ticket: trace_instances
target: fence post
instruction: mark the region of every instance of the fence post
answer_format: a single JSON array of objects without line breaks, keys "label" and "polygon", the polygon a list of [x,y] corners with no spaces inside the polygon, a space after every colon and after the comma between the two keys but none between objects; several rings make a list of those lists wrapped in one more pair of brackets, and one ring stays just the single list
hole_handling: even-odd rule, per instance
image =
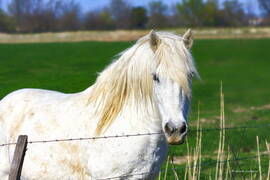
[{"label": "fence post", "polygon": [[7,180],[20,180],[21,173],[24,159],[25,153],[27,149],[27,142],[28,136],[26,135],[20,135],[18,138],[15,149],[11,166],[10,170],[9,179]]}]

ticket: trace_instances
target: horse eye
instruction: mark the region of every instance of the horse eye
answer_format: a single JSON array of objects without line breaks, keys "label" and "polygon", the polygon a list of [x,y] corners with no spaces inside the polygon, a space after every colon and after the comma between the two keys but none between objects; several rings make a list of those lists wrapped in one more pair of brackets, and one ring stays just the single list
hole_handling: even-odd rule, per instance
[{"label": "horse eye", "polygon": [[153,80],[159,83],[160,81],[157,75],[155,74],[153,74]]}]

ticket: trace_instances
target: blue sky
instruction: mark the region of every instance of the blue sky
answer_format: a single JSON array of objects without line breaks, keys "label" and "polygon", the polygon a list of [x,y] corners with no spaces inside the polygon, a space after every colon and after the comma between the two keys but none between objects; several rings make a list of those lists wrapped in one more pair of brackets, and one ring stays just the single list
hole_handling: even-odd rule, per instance
[{"label": "blue sky", "polygon": [[[103,7],[109,3],[111,1],[109,0],[74,0],[80,3],[83,11],[99,9]],[[248,8],[252,11],[258,14],[259,10],[258,9],[258,5],[257,0],[238,0],[241,2]],[[143,6],[148,4],[148,3],[153,0],[125,0],[127,1],[131,4],[135,6]],[[180,0],[160,0],[165,3],[169,6],[176,3],[182,1]],[[2,5],[5,9],[6,5],[12,0],[0,0],[0,2],[2,1]],[[218,0],[222,3],[223,0]]]}]

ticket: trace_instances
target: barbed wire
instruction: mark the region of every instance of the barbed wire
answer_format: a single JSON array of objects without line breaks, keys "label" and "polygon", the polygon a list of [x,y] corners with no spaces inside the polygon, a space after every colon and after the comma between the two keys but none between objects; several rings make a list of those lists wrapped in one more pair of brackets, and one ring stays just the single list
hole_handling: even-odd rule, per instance
[{"label": "barbed wire", "polygon": [[254,129],[262,127],[270,127],[270,124],[269,123],[267,124],[252,125],[250,126],[239,126],[233,127],[217,128],[207,128],[199,130],[195,129],[191,129],[190,132],[196,132],[200,131],[198,132],[203,131],[201,132],[208,131],[215,131],[226,130],[230,130],[245,129],[250,129],[254,128]]},{"label": "barbed wire", "polygon": [[[58,139],[46,140],[28,141],[28,144],[35,144],[40,143],[38,144],[46,143],[61,142],[72,141],[76,141],[95,140],[101,139],[120,138],[141,136],[158,135],[162,135],[165,133],[161,132],[158,132],[154,133],[142,133],[125,135],[121,135],[103,136],[92,137],[80,138],[70,138]],[[258,124],[260,125],[244,126],[229,127],[223,128],[213,128],[199,129],[194,129],[188,130],[191,132],[196,132],[200,131],[204,132],[213,131],[228,130],[247,129],[265,127],[270,127],[270,124]],[[0,144],[0,147],[15,145],[16,145],[16,142],[12,142],[10,143]]]},{"label": "barbed wire", "polygon": [[[59,142],[74,141],[78,141],[95,140],[103,139],[120,138],[125,138],[141,136],[161,135],[165,135],[164,134],[163,132],[156,132],[154,133],[140,133],[136,134],[120,135],[102,136],[93,137],[79,138],[67,138],[61,139],[43,140],[29,141],[26,143],[31,144],[39,144],[48,143]],[[10,143],[0,144],[0,147],[14,145],[18,144],[14,142],[12,143]]]}]

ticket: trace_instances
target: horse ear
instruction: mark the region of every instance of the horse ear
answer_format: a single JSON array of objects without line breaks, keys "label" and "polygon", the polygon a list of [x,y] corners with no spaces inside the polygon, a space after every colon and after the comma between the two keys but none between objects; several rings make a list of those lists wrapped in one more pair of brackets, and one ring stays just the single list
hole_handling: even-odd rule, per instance
[{"label": "horse ear", "polygon": [[185,45],[187,49],[191,49],[191,48],[193,44],[193,33],[191,29],[190,30],[189,28],[183,36],[183,40]]},{"label": "horse ear", "polygon": [[149,32],[150,39],[150,43],[151,49],[155,52],[157,49],[160,43],[160,40],[158,36],[154,30],[151,30],[150,34]]}]

